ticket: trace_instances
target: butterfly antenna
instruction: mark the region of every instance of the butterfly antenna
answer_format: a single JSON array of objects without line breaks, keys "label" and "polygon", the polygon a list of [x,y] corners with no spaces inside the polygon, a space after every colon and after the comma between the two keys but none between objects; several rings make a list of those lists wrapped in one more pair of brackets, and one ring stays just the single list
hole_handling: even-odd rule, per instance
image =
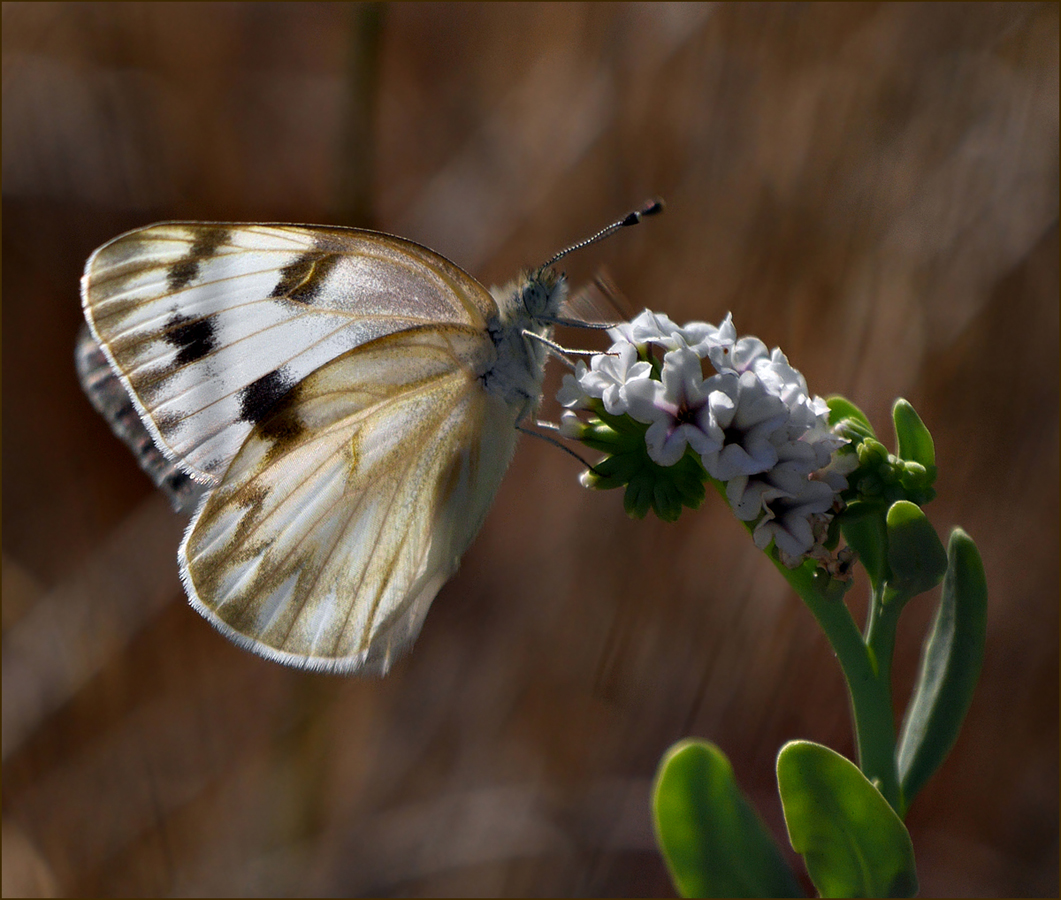
[{"label": "butterfly antenna", "polygon": [[590,237],[560,251],[547,262],[541,266],[541,270],[548,268],[570,253],[602,240],[621,228],[632,226],[640,223],[644,217],[660,213],[665,208],[662,200],[658,198],[646,203],[641,209],[633,211]]}]

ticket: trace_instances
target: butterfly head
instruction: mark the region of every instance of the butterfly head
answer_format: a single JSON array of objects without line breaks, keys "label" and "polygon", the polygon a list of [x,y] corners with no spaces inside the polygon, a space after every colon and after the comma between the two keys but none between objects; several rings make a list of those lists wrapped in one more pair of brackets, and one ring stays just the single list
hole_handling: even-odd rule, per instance
[{"label": "butterfly head", "polygon": [[519,302],[529,318],[535,320],[555,318],[567,294],[567,282],[566,275],[548,266],[544,266],[520,278],[519,287]]},{"label": "butterfly head", "polygon": [[619,229],[637,224],[646,216],[655,215],[663,210],[663,201],[656,199],[645,203],[641,209],[632,212],[588,238],[561,250],[545,263],[520,280],[518,291],[519,306],[531,320],[554,319],[567,295],[566,276],[554,268],[555,264],[569,254],[604,239]]}]

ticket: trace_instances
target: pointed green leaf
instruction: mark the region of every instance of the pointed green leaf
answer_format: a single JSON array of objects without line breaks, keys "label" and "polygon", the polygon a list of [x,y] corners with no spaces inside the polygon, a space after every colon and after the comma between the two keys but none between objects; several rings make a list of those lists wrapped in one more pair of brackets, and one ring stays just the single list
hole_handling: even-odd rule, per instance
[{"label": "pointed green leaf", "polygon": [[954,744],[969,706],[981,670],[986,642],[987,603],[986,579],[981,559],[975,544],[964,531],[956,528],[952,533],[948,550],[948,567],[936,616],[924,648],[913,699],[906,713],[898,750],[898,763],[904,798],[907,806],[940,766]]},{"label": "pointed green leaf", "polygon": [[896,400],[893,409],[893,419],[897,441],[896,455],[902,459],[916,462],[928,469],[935,465],[934,444],[930,433],[910,403],[901,398]]},{"label": "pointed green leaf", "polygon": [[888,562],[891,574],[888,584],[907,599],[932,588],[939,583],[947,569],[947,554],[935,530],[922,511],[917,505],[908,501],[896,501],[889,509],[886,517],[888,544]]},{"label": "pointed green leaf", "polygon": [[716,746],[705,741],[687,740],[675,744],[662,759],[653,791],[653,810],[656,835],[672,878],[683,897],[803,897],[797,881],[759,816],[737,785],[728,759]]},{"label": "pointed green leaf", "polygon": [[917,883],[912,844],[906,828],[885,799],[853,763],[825,746],[806,741],[791,741],[780,750],[777,763],[777,779],[792,847],[804,857],[811,879],[823,897],[907,897],[916,894]]}]

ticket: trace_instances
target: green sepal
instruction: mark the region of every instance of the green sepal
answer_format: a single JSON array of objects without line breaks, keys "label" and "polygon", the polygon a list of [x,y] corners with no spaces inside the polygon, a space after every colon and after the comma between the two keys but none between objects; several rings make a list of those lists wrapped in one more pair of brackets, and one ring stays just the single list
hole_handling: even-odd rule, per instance
[{"label": "green sepal", "polygon": [[791,741],[782,748],[777,759],[777,779],[791,845],[804,859],[811,879],[822,897],[910,897],[918,891],[912,843],[905,826],[886,800],[853,763],[825,746],[806,741]]},{"label": "green sepal", "polygon": [[642,439],[648,428],[647,423],[641,423],[627,415],[613,415],[604,410],[602,403],[596,411],[597,417],[608,426],[620,434],[634,435]]},{"label": "green sepal", "polygon": [[638,443],[644,443],[644,436],[647,430],[647,425],[639,423],[627,416],[611,416],[601,408],[588,422],[579,438],[580,441],[593,449],[609,454],[626,452],[636,449]]},{"label": "green sepal", "polygon": [[797,880],[760,817],[736,782],[730,762],[716,745],[700,740],[683,740],[670,748],[661,761],[653,787],[652,804],[656,837],[673,882],[683,897],[803,897]]},{"label": "green sepal", "polygon": [[889,593],[900,594],[906,599],[935,587],[943,577],[948,567],[947,554],[935,530],[920,508],[915,504],[905,500],[898,500],[890,506],[886,515],[888,564],[890,571],[888,582]]},{"label": "green sepal", "polygon": [[663,467],[653,462],[644,452],[637,471],[630,479],[624,497],[624,508],[630,517],[643,518],[651,508],[661,520],[671,522],[677,520],[684,506],[695,509],[701,505],[706,495],[704,480],[706,475],[698,458],[687,453],[673,466]]},{"label": "green sepal", "polygon": [[948,566],[936,615],[923,649],[920,670],[902,728],[898,749],[898,766],[906,808],[940,766],[954,745],[969,707],[981,670],[985,651],[987,622],[987,586],[982,562],[975,544],[965,532],[957,528],[951,534],[947,555]]},{"label": "green sepal", "polygon": [[647,426],[626,416],[612,416],[601,408],[587,424],[579,439],[585,446],[609,454],[593,466],[585,480],[586,486],[596,489],[612,489],[625,486],[624,509],[632,518],[643,518],[651,509],[663,521],[676,521],[683,507],[698,508],[704,500],[706,474],[696,453],[688,452],[674,465],[667,467],[658,465],[649,457],[645,437]]},{"label": "green sepal", "polygon": [[903,460],[916,462],[928,470],[935,469],[934,443],[930,433],[910,403],[904,399],[900,398],[894,402],[892,413],[897,443],[896,455]]},{"label": "green sepal", "polygon": [[638,455],[629,453],[616,453],[606,457],[595,464],[590,473],[591,486],[597,489],[610,489],[626,485],[636,476],[641,467],[641,461]]},{"label": "green sepal", "polygon": [[887,473],[889,458],[889,454],[886,447],[880,442],[874,438],[867,438],[858,447],[858,457],[860,466],[864,468],[883,470],[880,477],[887,481],[889,477]]}]

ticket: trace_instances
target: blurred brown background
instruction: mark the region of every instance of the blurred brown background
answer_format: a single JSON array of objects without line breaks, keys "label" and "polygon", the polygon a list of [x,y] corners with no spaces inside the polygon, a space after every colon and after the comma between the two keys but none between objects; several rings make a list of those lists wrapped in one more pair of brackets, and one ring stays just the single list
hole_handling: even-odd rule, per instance
[{"label": "blurred brown background", "polygon": [[[175,571],[180,522],[80,394],[73,367],[80,269],[93,248],[126,229],[170,218],[346,223],[404,234],[444,253],[489,284],[501,282],[657,193],[668,201],[667,214],[564,262],[576,286],[605,268],[635,309],[648,305],[682,321],[734,315],[738,329],[782,346],[819,394],[842,392],[860,404],[890,441],[889,405],[898,394],[912,401],[936,437],[940,498],[927,509],[942,535],[961,524],[981,546],[991,590],[988,652],[981,685],[954,753],[908,816],[924,895],[1056,895],[1058,890],[1058,8],[1057,4],[587,5],[3,4],[3,881],[5,894],[670,894],[651,836],[648,793],[658,758],[673,740],[692,734],[716,740],[786,848],[772,762],[783,741],[803,736],[853,754],[843,681],[816,624],[715,496],[674,525],[626,519],[619,494],[582,491],[574,462],[543,443],[524,440],[482,533],[436,601],[414,650],[382,681],[308,675],[263,661],[228,644],[185,604]],[[925,597],[909,609],[899,640],[896,695],[905,702],[933,603]]]}]

